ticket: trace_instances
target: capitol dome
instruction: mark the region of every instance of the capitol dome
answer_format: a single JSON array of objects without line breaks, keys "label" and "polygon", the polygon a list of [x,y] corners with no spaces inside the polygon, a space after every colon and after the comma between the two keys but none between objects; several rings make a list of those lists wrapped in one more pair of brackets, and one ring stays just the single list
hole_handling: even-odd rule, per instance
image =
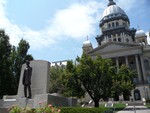
[{"label": "capitol dome", "polygon": [[147,37],[147,36],[143,30],[137,30],[135,36],[135,38],[143,37]]},{"label": "capitol dome", "polygon": [[113,0],[109,0],[108,7],[104,10],[101,21],[100,22],[101,27],[104,23],[109,21],[123,19],[121,20],[128,21],[130,24],[128,17],[124,11],[123,9],[122,9],[118,6],[116,4]]},{"label": "capitol dome", "polygon": [[123,16],[128,16],[126,14],[119,6],[115,5],[111,5],[104,10],[102,18],[109,16],[120,16],[118,15]]}]

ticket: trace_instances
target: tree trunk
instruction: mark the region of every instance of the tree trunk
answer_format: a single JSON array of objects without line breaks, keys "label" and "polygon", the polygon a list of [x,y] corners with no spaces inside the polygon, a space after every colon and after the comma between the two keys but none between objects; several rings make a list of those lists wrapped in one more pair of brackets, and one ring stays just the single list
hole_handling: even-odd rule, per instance
[{"label": "tree trunk", "polygon": [[99,100],[94,100],[95,106],[95,107],[99,107]]}]

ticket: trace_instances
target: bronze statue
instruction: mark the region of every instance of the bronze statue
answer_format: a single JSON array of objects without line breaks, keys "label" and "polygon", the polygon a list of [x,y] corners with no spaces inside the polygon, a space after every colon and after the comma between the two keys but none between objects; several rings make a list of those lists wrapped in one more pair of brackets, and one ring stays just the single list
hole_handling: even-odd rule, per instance
[{"label": "bronze statue", "polygon": [[[32,69],[32,67],[30,67],[30,62],[28,59],[26,62],[26,68],[24,70],[23,79],[22,83],[23,81],[24,89],[24,96],[26,97],[30,99],[31,97],[31,86],[30,88],[31,83]],[[27,88],[28,90],[29,96],[27,97]]]}]

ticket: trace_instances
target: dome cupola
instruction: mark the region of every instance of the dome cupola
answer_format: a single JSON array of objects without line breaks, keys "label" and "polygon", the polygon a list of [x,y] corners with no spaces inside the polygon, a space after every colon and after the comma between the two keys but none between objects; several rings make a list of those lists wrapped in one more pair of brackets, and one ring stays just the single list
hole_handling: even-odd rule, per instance
[{"label": "dome cupola", "polygon": [[93,50],[93,48],[92,44],[88,38],[87,36],[87,40],[83,43],[83,47],[82,48],[84,53],[86,54],[91,51]]},{"label": "dome cupola", "polygon": [[135,39],[137,43],[147,45],[148,44],[147,41],[147,36],[145,32],[143,30],[139,29],[138,29],[135,34]]},{"label": "dome cupola", "polygon": [[128,17],[124,11],[125,10],[123,10],[118,6],[116,4],[113,0],[109,0],[108,7],[104,10],[101,21],[100,22],[100,26],[101,28],[104,24],[114,20],[119,20],[120,19],[128,22],[129,23],[130,23]]},{"label": "dome cupola", "polygon": [[147,36],[144,31],[139,29],[139,30],[136,31],[135,38],[147,37]]},{"label": "dome cupola", "polygon": [[91,40],[85,40],[87,41],[83,42],[83,47],[87,47],[92,46],[91,42],[89,41]]}]

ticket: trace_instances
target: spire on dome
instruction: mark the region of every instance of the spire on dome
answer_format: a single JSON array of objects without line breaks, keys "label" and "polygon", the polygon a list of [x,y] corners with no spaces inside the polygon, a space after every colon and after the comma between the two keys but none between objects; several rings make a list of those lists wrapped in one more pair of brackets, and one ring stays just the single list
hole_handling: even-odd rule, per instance
[{"label": "spire on dome", "polygon": [[87,40],[89,40],[88,35],[87,36]]},{"label": "spire on dome", "polygon": [[137,30],[140,30],[139,24],[137,28],[139,29]]},{"label": "spire on dome", "polygon": [[115,5],[117,4],[112,0],[109,0],[108,6]]}]

